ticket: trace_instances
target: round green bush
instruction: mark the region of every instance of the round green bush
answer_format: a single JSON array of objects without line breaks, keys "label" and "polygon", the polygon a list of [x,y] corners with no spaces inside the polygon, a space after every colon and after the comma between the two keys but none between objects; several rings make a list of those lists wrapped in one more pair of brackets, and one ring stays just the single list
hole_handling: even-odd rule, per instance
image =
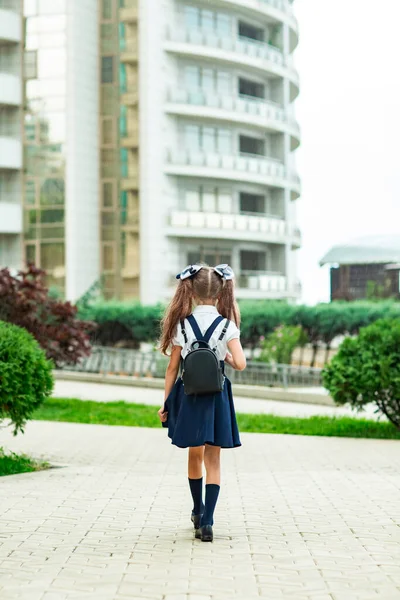
[{"label": "round green bush", "polygon": [[31,418],[32,414],[51,393],[53,388],[52,363],[47,360],[44,352],[31,334],[24,329],[11,324],[0,321],[0,420],[10,419],[14,429],[14,436],[19,431],[23,432],[26,421]]},{"label": "round green bush", "polygon": [[396,427],[400,428],[400,319],[381,319],[367,327],[361,328],[358,336],[354,338],[346,338],[341,345],[337,354],[323,372],[323,382],[336,403],[340,405],[348,404],[358,410],[362,410],[365,405],[375,403],[378,411],[384,414]]}]

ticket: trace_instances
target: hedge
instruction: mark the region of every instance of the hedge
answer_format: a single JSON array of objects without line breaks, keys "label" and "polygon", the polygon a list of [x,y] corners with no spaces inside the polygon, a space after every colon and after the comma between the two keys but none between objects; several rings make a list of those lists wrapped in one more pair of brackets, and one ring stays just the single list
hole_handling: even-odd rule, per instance
[{"label": "hedge", "polygon": [[[332,339],[340,335],[356,335],[361,327],[366,326],[382,318],[400,318],[400,304],[392,301],[376,302],[361,301],[348,303],[339,301],[327,304],[320,304],[315,306],[293,305],[277,301],[265,301],[251,302],[240,302],[242,317],[241,331],[243,344],[250,348],[258,348],[260,337],[269,335],[278,325],[300,325],[306,333],[309,342],[315,349],[323,343],[329,350]],[[159,325],[163,312],[163,305],[145,306],[138,303],[113,301],[109,302],[100,301],[81,309],[79,315],[82,319],[96,322],[101,327],[108,326],[108,333],[122,325],[127,337],[135,344],[142,342],[155,343],[159,335]],[[116,343],[117,339],[109,340],[104,336],[100,343]]]}]

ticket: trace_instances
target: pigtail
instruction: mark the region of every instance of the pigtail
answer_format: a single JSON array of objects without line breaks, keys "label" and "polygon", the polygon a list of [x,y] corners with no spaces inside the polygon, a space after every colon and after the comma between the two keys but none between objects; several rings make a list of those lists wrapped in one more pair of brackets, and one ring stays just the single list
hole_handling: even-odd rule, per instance
[{"label": "pigtail", "polygon": [[225,280],[218,301],[218,310],[221,315],[226,318],[232,320],[239,328],[241,319],[239,307],[235,299],[234,286],[234,279],[230,280]]},{"label": "pigtail", "polygon": [[174,295],[170,303],[166,309],[161,324],[161,332],[160,349],[163,354],[167,356],[175,334],[177,323],[189,316],[191,314],[193,305],[193,282],[191,278],[186,278],[188,279],[180,280],[179,282]]}]

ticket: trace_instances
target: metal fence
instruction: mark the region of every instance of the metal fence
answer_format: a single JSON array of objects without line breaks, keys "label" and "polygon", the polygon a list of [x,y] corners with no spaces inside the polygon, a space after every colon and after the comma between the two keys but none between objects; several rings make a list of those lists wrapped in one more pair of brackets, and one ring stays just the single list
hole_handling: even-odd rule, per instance
[{"label": "metal fence", "polygon": [[[140,351],[102,347],[94,347],[91,356],[84,359],[74,367],[66,366],[65,370],[106,375],[130,376],[140,378],[164,378],[165,372],[168,362],[168,358],[164,357],[157,352],[144,353]],[[318,387],[322,385],[321,378],[321,369],[284,365],[271,365],[249,360],[247,367],[243,372],[235,371],[227,365],[227,375],[233,383],[262,386],[291,387]]]}]

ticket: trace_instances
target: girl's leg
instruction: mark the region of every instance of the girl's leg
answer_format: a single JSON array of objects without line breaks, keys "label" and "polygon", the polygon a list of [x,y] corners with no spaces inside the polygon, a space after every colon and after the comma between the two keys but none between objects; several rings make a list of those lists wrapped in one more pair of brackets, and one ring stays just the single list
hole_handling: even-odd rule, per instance
[{"label": "girl's leg", "polygon": [[189,479],[197,479],[202,478],[203,474],[203,467],[204,455],[205,449],[203,445],[199,447],[190,447],[188,455],[188,475]]},{"label": "girl's leg", "polygon": [[219,447],[206,445],[205,449],[204,458],[207,478],[206,479],[206,485],[205,508],[201,523],[202,526],[209,525],[213,525],[213,518],[215,507],[217,502],[220,489],[220,454],[221,448]]},{"label": "girl's leg", "polygon": [[[194,504],[192,514],[192,516],[200,515],[203,511],[202,493],[203,481],[204,446],[194,447],[189,448],[188,459],[188,474],[189,484]],[[195,526],[199,526],[199,522],[194,522]]]}]

